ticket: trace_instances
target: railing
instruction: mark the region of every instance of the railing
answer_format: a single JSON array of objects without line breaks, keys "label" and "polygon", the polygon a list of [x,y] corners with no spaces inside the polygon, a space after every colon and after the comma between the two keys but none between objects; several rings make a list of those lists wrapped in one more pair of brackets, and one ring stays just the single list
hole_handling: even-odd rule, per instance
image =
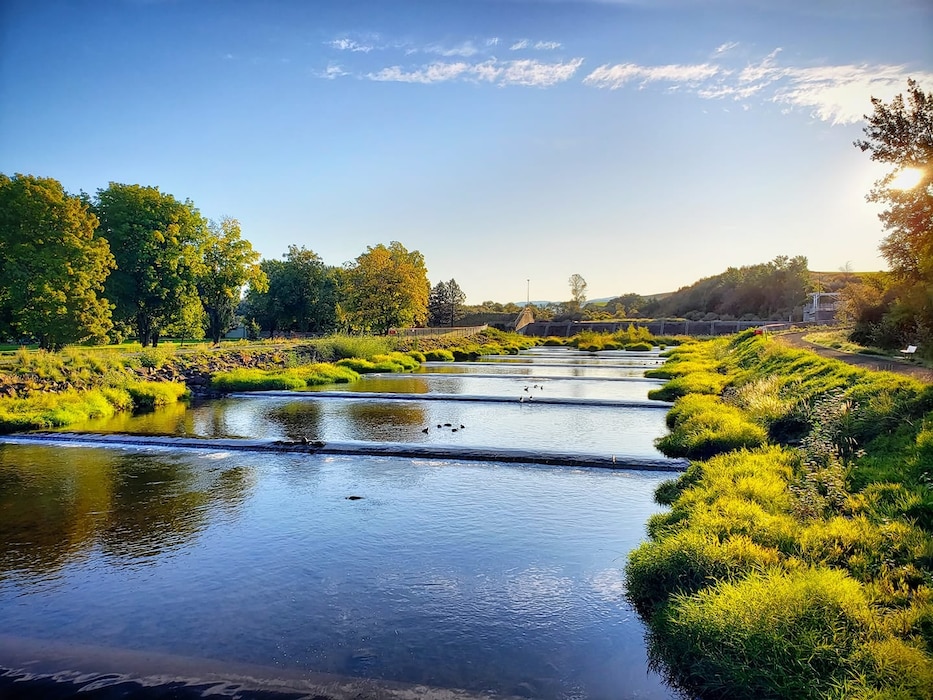
[{"label": "railing", "polygon": [[392,336],[403,337],[437,338],[442,336],[465,337],[474,335],[488,329],[488,323],[480,326],[454,327],[435,327],[390,329],[388,334]]}]

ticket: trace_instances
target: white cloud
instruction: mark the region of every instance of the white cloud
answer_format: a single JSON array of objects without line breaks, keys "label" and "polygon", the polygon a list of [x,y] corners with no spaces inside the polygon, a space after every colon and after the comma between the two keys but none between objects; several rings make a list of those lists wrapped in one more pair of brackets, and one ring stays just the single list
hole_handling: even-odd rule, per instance
[{"label": "white cloud", "polygon": [[486,46],[489,47],[494,47],[499,45],[500,41],[499,37],[491,37],[486,40]]},{"label": "white cloud", "polygon": [[473,64],[462,62],[451,63],[437,62],[414,69],[407,70],[399,66],[392,66],[366,75],[366,79],[384,82],[397,82],[429,84],[459,80],[473,82],[485,82],[503,86],[514,86],[549,87],[571,79],[583,62],[582,57],[563,62],[548,63],[530,59],[499,62],[495,58]]},{"label": "white cloud", "polygon": [[422,48],[422,52],[435,54],[446,57],[462,57],[467,58],[479,53],[479,49],[469,40],[457,46],[451,47],[446,47],[439,44],[432,44]]},{"label": "white cloud", "polygon": [[510,50],[513,51],[522,50],[528,48],[530,44],[529,40],[525,39],[521,39],[510,46]]},{"label": "white cloud", "polygon": [[336,64],[329,64],[324,70],[316,73],[317,77],[332,80],[349,75],[342,67]]},{"label": "white cloud", "polygon": [[362,44],[354,40],[347,38],[339,38],[326,43],[336,50],[368,53],[374,50],[375,46],[368,44]]},{"label": "white cloud", "polygon": [[905,90],[907,77],[914,77],[923,82],[933,81],[933,73],[910,72],[904,66],[886,65],[877,66],[859,65],[842,65],[810,68],[788,68],[783,71],[787,81],[775,90],[772,101],[796,107],[810,109],[813,116],[836,125],[859,122],[863,115],[872,111],[870,97],[876,97],[886,102]]},{"label": "white cloud", "polygon": [[714,56],[720,56],[729,52],[739,46],[739,42],[725,42],[716,48],[714,52]]},{"label": "white cloud", "polygon": [[561,42],[549,41],[539,41],[533,46],[537,50],[555,50],[561,48],[562,46]]},{"label": "white cloud", "polygon": [[613,90],[623,87],[627,82],[638,81],[643,85],[652,82],[662,81],[674,83],[695,84],[708,79],[723,71],[720,67],[708,63],[689,65],[672,64],[659,66],[642,66],[635,64],[630,63],[611,66],[606,64],[597,68],[584,78],[584,83],[591,86]]},{"label": "white cloud", "polygon": [[499,80],[499,85],[518,85],[542,87],[548,87],[571,79],[583,62],[584,58],[574,58],[569,61],[553,63],[544,63],[534,60],[525,60],[513,61],[507,64]]}]

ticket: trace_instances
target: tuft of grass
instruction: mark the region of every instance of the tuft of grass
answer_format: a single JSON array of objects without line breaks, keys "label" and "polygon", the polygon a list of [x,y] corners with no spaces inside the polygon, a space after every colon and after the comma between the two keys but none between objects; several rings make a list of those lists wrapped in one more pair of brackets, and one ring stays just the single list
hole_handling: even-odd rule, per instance
[{"label": "tuft of grass", "polygon": [[280,370],[240,369],[214,374],[211,379],[211,387],[220,392],[279,390],[292,390],[303,389],[307,387],[354,381],[359,378],[359,374],[350,367],[323,363],[316,363],[298,367]]},{"label": "tuft of grass", "polygon": [[454,356],[452,352],[446,349],[440,348],[437,349],[427,350],[424,354],[426,361],[434,362],[443,361],[454,361]]},{"label": "tuft of grass", "polygon": [[135,408],[149,409],[174,403],[188,394],[186,384],[175,382],[160,382],[138,381],[135,382],[128,382],[122,387],[132,398]]},{"label": "tuft of grass", "polygon": [[677,400],[667,419],[672,431],[655,441],[656,448],[670,457],[685,457],[693,459],[703,459],[728,451],[761,446],[767,441],[767,433],[763,428],[747,419],[741,411],[724,403],[716,397],[693,394],[689,394]]}]

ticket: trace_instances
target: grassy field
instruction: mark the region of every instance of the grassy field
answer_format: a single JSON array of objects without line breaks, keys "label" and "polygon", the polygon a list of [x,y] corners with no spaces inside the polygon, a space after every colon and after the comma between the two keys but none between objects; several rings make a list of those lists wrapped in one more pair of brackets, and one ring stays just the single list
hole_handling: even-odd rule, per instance
[{"label": "grassy field", "polygon": [[672,351],[669,363],[654,373],[669,379],[676,402],[667,419],[672,432],[657,443],[662,452],[698,458],[680,478],[661,485],[655,499],[672,507],[649,521],[649,540],[631,554],[626,571],[629,598],[649,625],[650,655],[667,669],[672,682],[703,698],[933,698],[933,428],[933,387],[900,376],[862,370],[803,351],[787,348],[769,338],[746,333],[729,339],[689,343]]}]

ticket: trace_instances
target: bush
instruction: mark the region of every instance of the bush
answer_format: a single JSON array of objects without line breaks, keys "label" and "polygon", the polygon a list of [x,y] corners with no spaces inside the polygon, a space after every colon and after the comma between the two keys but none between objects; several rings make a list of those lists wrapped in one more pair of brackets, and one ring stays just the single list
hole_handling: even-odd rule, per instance
[{"label": "bush", "polygon": [[427,350],[424,354],[426,361],[432,362],[443,361],[443,362],[450,361],[454,361],[454,356],[452,352],[446,349],[439,349]]},{"label": "bush", "polygon": [[136,408],[149,409],[174,403],[189,393],[184,383],[168,382],[155,382],[141,381],[139,382],[129,382],[122,387],[127,391],[132,398]]},{"label": "bush", "polygon": [[729,380],[726,376],[720,374],[707,372],[696,372],[674,378],[661,387],[648,392],[648,399],[671,401],[690,393],[699,394],[712,394],[717,395],[721,393]]},{"label": "bush", "polygon": [[751,573],[739,581],[724,581],[693,596],[676,598],[658,619],[660,634],[654,638],[674,674],[704,695],[743,698],[823,698],[831,696],[837,686],[853,676],[857,658],[871,638],[871,612],[859,584],[841,571],[815,568],[786,571],[779,569]]},{"label": "bush", "polygon": [[624,345],[624,350],[629,351],[650,351],[653,347],[651,343],[645,342],[636,342],[634,343],[629,343]]},{"label": "bush", "polygon": [[672,429],[669,434],[655,441],[656,448],[670,457],[686,457],[692,459],[703,459],[721,453],[744,448],[753,448],[765,444],[768,435],[764,429],[746,419],[740,410],[718,401],[699,401],[688,395],[675,403]]},{"label": "bush", "polygon": [[350,358],[372,359],[375,355],[384,355],[390,353],[393,349],[391,341],[387,338],[374,336],[357,336],[336,335],[313,341],[312,344],[321,358],[327,362]]}]

